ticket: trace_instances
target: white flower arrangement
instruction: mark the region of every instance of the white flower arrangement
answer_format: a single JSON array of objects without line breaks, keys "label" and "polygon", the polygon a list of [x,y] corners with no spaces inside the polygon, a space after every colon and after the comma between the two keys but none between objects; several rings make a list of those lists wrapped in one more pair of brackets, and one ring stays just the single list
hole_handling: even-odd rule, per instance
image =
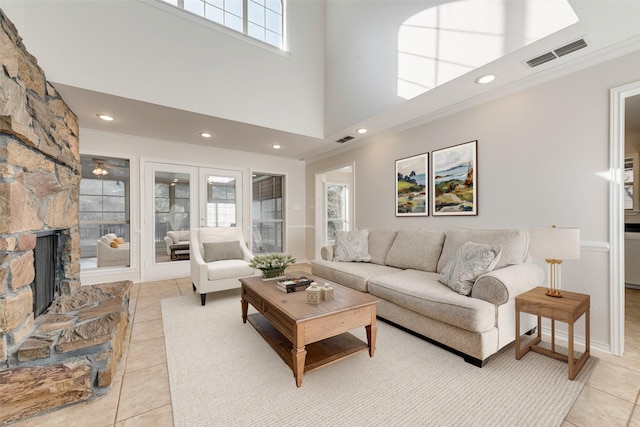
[{"label": "white flower arrangement", "polygon": [[283,270],[287,266],[296,262],[295,258],[289,254],[285,254],[271,253],[272,254],[258,255],[254,256],[249,265],[254,268],[257,268],[263,271],[279,270]]}]

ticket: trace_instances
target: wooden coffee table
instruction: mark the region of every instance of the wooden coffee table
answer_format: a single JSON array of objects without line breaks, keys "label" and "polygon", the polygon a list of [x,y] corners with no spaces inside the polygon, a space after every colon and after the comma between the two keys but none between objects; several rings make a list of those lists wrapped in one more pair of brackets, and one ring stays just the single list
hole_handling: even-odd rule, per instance
[{"label": "wooden coffee table", "polygon": [[[304,373],[367,349],[370,357],[374,356],[377,329],[376,324],[376,305],[380,300],[369,295],[302,272],[291,272],[286,275],[294,277],[305,276],[316,281],[320,284],[329,283],[334,289],[334,299],[315,305],[306,303],[306,296],[304,291],[285,293],[276,288],[276,280],[263,281],[261,277],[241,278],[241,299],[243,324],[248,320],[293,371],[297,387],[301,386]],[[367,344],[347,332],[362,326],[366,328]],[[259,312],[248,315],[248,304],[250,304]]]}]

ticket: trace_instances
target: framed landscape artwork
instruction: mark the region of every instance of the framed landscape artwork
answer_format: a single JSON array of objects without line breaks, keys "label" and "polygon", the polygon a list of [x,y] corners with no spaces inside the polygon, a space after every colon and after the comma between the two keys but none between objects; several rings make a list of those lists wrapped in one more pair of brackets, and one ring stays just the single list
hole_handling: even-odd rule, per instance
[{"label": "framed landscape artwork", "polygon": [[431,152],[432,154],[432,212],[433,216],[458,215],[478,215],[477,196],[477,140]]},{"label": "framed landscape artwork", "polygon": [[403,159],[396,160],[396,174],[397,178],[396,193],[396,216],[428,216],[428,187],[427,183],[429,167],[429,162],[428,153],[426,153]]}]

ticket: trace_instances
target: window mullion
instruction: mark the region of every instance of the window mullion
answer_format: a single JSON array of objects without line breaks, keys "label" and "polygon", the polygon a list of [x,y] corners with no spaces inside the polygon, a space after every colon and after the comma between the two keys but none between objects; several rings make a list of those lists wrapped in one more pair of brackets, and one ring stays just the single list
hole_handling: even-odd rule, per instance
[{"label": "window mullion", "polygon": [[243,0],[243,32],[246,36],[248,33],[248,4],[249,0]]}]

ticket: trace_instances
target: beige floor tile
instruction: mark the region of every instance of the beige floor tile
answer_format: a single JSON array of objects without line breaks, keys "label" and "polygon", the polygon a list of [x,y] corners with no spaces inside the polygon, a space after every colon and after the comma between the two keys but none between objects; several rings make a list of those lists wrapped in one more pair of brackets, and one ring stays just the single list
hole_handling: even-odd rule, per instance
[{"label": "beige floor tile", "polygon": [[622,427],[626,426],[633,404],[592,387],[585,386],[565,419],[565,420],[578,427],[604,426],[611,427]]},{"label": "beige floor tile", "polygon": [[131,343],[149,340],[150,339],[164,336],[163,326],[162,319],[149,320],[149,321],[134,323],[133,326],[131,338]]},{"label": "beige floor tile", "polygon": [[636,405],[631,417],[629,421],[629,427],[640,427],[640,406]]},{"label": "beige floor tile", "polygon": [[151,305],[146,307],[141,307],[137,309],[136,314],[134,319],[134,323],[151,320],[157,319],[162,317],[162,311],[160,305]]},{"label": "beige floor tile", "polygon": [[122,421],[135,416],[148,412],[153,409],[159,408],[171,403],[169,389],[168,374],[166,364],[160,364],[129,373],[125,373],[123,380],[119,406],[117,414],[117,422]]},{"label": "beige floor tile", "polygon": [[188,283],[179,283],[178,285],[180,292],[182,296],[194,293],[193,288],[193,286],[190,279]]},{"label": "beige floor tile", "polygon": [[572,424],[565,420],[565,422],[564,420],[560,427],[577,427],[573,425],[575,424]]},{"label": "beige floor tile", "polygon": [[149,426],[164,427],[173,427],[173,422],[171,405],[169,404],[161,407],[117,423],[115,427],[145,427]]},{"label": "beige floor tile", "polygon": [[640,373],[615,364],[609,363],[605,361],[600,361],[586,384],[590,386],[615,396],[626,400],[631,403],[635,403],[638,392],[640,389]]},{"label": "beige floor tile", "polygon": [[166,363],[166,357],[164,337],[159,337],[143,341],[131,343],[128,353],[126,368],[126,373],[128,373],[152,366]]},{"label": "beige floor tile", "polygon": [[153,295],[155,296],[146,296],[137,298],[136,309],[136,311],[141,308],[146,307],[153,306],[155,305],[160,306],[160,301],[165,298],[161,296]]},{"label": "beige floor tile", "polygon": [[185,277],[176,279],[177,284],[180,285],[186,284],[190,285],[192,284],[191,277]]},{"label": "beige floor tile", "polygon": [[174,284],[169,287],[163,287],[156,289],[142,289],[138,295],[138,299],[149,297],[153,297],[168,298],[180,296],[180,290],[177,284]]}]

